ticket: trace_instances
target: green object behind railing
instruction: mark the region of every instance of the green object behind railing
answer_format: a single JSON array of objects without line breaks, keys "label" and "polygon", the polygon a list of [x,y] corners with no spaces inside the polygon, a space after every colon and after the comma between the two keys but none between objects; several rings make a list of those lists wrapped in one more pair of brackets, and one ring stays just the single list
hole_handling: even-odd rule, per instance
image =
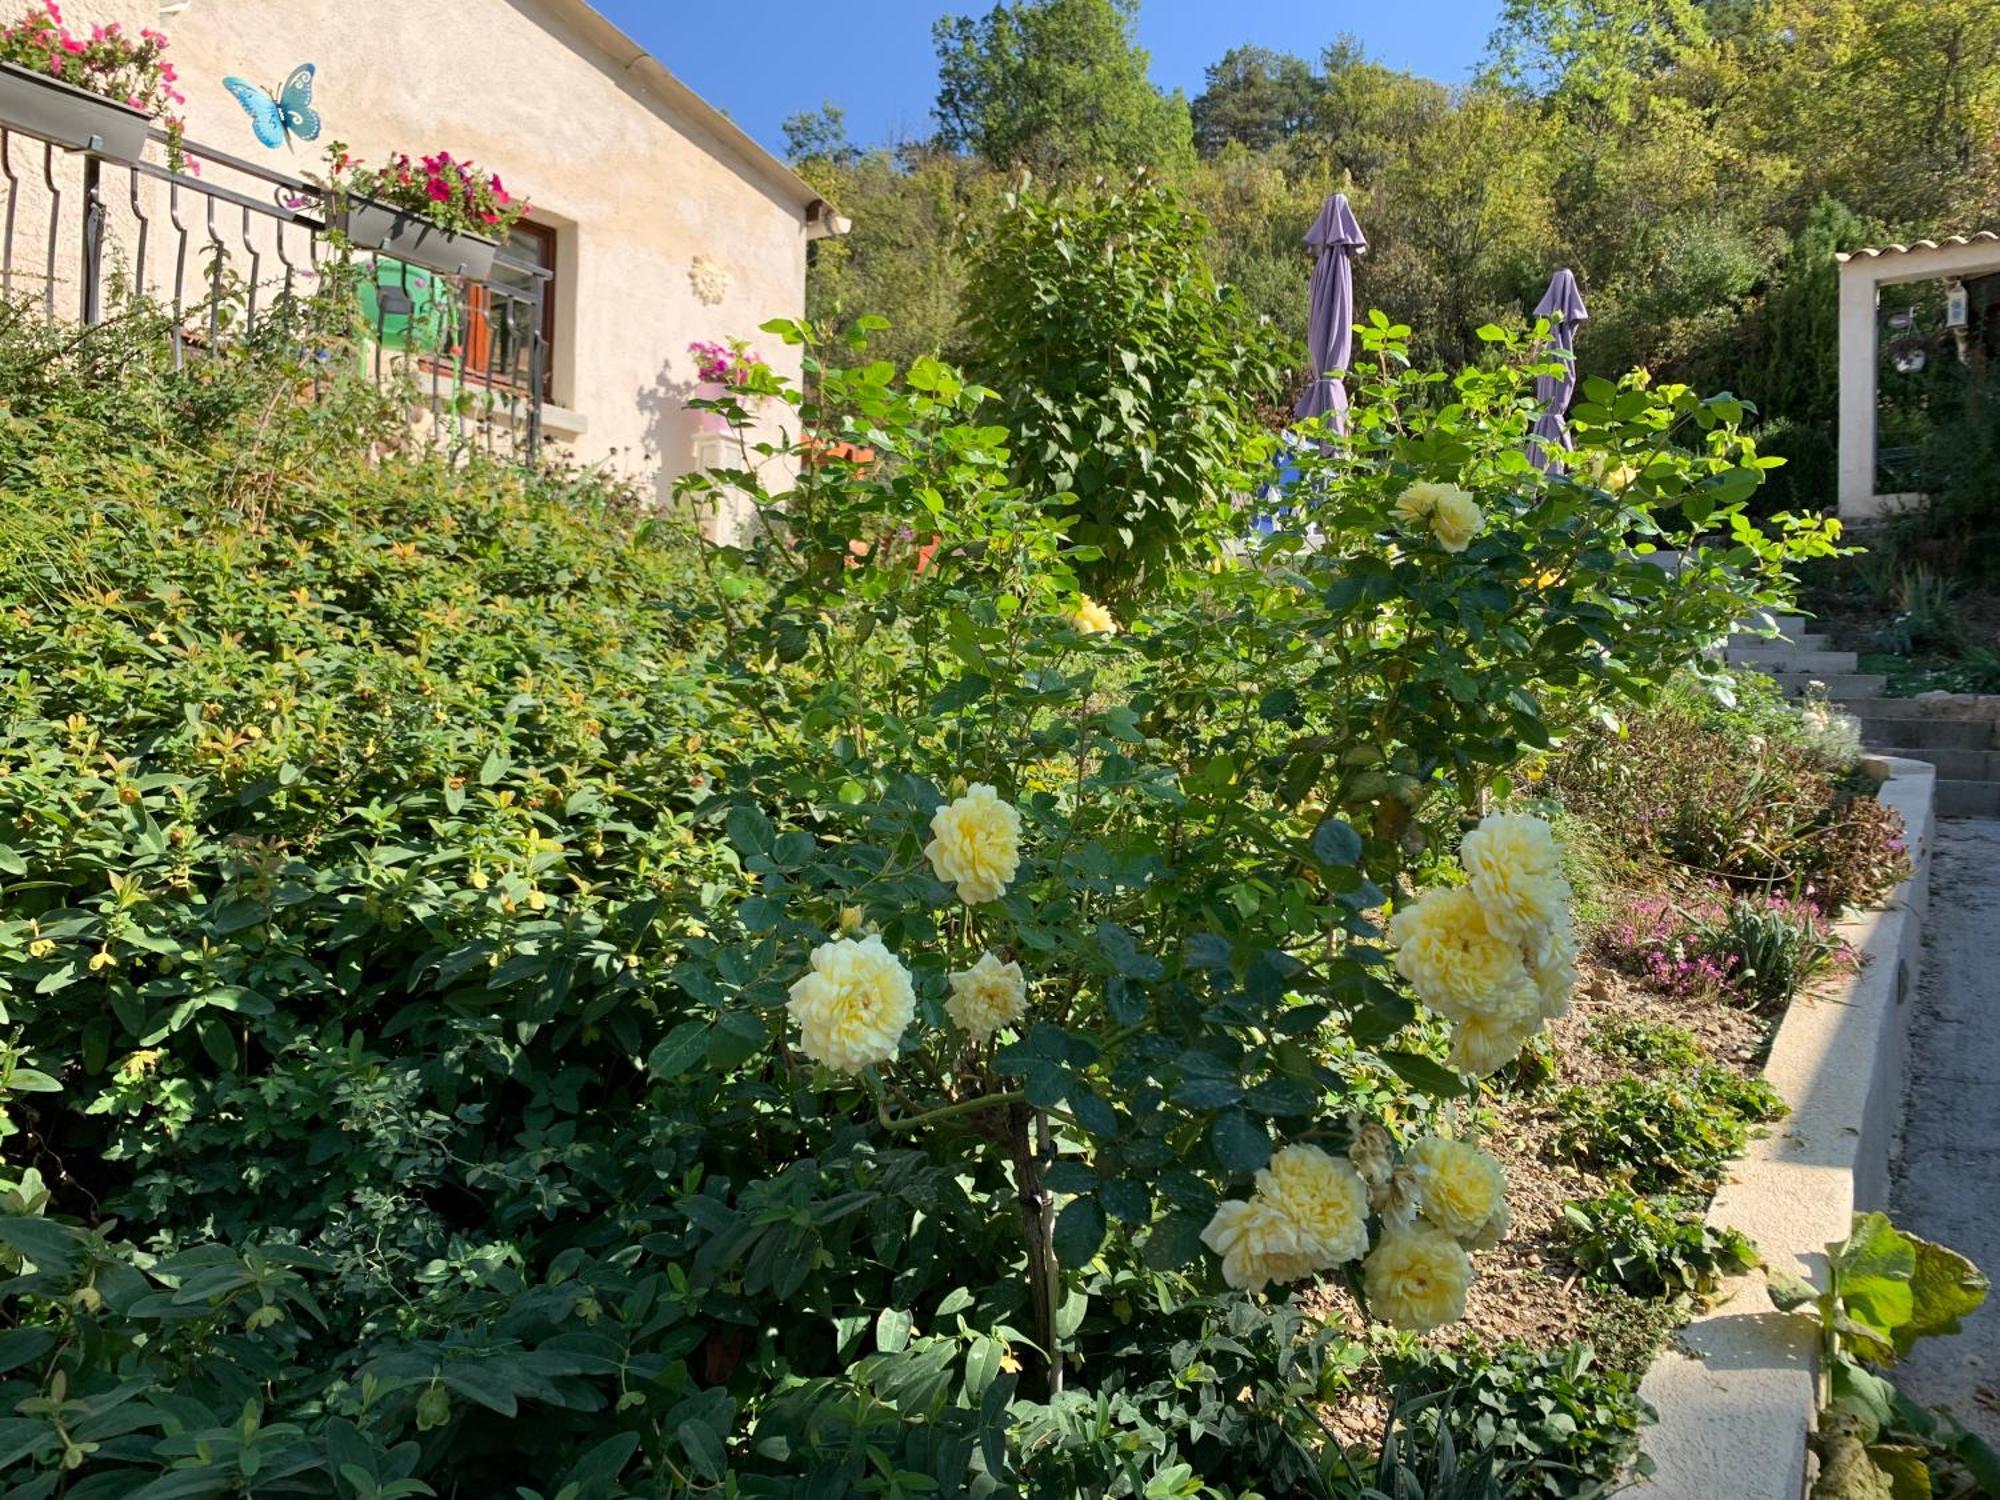
[{"label": "green object behind railing", "polygon": [[367,336],[379,341],[384,349],[426,354],[455,354],[459,319],[450,285],[435,272],[386,257],[379,257],[363,273],[357,290]]}]

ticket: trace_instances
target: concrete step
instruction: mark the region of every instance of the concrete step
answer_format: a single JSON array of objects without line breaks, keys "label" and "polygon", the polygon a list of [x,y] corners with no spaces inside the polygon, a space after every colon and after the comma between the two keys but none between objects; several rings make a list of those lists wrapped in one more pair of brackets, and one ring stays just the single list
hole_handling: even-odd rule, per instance
[{"label": "concrete step", "polygon": [[2000,783],[1977,781],[1948,780],[1941,778],[1936,781],[1936,798],[1935,809],[1937,816],[1947,818],[2000,818]]},{"label": "concrete step", "polygon": [[1767,672],[1805,672],[1823,675],[1849,675],[1858,670],[1858,656],[1855,652],[1802,650],[1784,646],[1769,648],[1731,649],[1725,654],[1729,664]]},{"label": "concrete step", "polygon": [[1795,636],[1772,637],[1748,632],[1736,632],[1729,637],[1726,644],[1729,650],[1766,650],[1781,651],[1792,648],[1807,651],[1826,650],[1830,637],[1822,633],[1806,633]]},{"label": "concrete step", "polygon": [[1901,746],[1914,751],[1947,750],[1984,751],[1994,748],[1993,725],[1985,720],[1960,720],[1917,716],[1910,713],[1910,700],[1885,700],[1900,705],[1900,712],[1881,713],[1873,703],[1842,702],[1839,707],[1859,720],[1864,744],[1872,747]]},{"label": "concrete step", "polygon": [[1774,628],[1783,636],[1796,639],[1806,632],[1808,622],[1805,616],[1791,614],[1786,615],[1756,616],[1737,622],[1736,630],[1740,634],[1756,635],[1761,636],[1767,625]]},{"label": "concrete step", "polygon": [[1883,674],[1841,673],[1820,673],[1790,670],[1766,671],[1785,697],[1803,697],[1815,683],[1833,700],[1878,696],[1887,682]]},{"label": "concrete step", "polygon": [[2000,752],[1983,749],[1925,747],[1888,747],[1869,745],[1870,750],[1876,753],[1924,762],[1935,766],[1939,778],[1970,782],[2000,782]]}]

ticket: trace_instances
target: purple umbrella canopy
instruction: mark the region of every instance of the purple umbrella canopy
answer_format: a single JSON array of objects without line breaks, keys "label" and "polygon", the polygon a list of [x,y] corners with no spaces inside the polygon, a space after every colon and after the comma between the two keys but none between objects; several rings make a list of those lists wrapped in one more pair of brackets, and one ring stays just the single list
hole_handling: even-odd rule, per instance
[{"label": "purple umbrella canopy", "polygon": [[1346,369],[1351,354],[1354,313],[1352,258],[1366,252],[1367,243],[1344,194],[1337,192],[1326,199],[1319,216],[1304,240],[1317,256],[1311,279],[1308,344],[1314,376],[1294,409],[1300,419],[1323,415],[1334,430],[1345,432],[1348,400],[1343,384],[1326,372]]},{"label": "purple umbrella canopy", "polygon": [[1556,270],[1544,295],[1534,310],[1536,317],[1554,319],[1554,349],[1559,350],[1566,369],[1561,376],[1537,376],[1536,397],[1544,409],[1531,425],[1527,454],[1539,468],[1561,472],[1564,465],[1553,455],[1556,449],[1568,450],[1572,445],[1564,418],[1577,387],[1574,363],[1574,340],[1577,325],[1590,317],[1573,273],[1567,268]]}]

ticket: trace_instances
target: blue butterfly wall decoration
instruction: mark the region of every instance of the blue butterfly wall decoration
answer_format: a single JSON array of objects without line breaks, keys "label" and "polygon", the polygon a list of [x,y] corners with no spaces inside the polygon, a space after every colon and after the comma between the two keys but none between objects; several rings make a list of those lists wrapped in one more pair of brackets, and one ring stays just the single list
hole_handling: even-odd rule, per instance
[{"label": "blue butterfly wall decoration", "polygon": [[320,135],[321,119],[311,102],[315,65],[304,63],[293,69],[278,92],[274,94],[239,77],[226,77],[222,82],[250,117],[254,132],[261,143],[273,150],[285,144],[289,137],[311,142]]}]

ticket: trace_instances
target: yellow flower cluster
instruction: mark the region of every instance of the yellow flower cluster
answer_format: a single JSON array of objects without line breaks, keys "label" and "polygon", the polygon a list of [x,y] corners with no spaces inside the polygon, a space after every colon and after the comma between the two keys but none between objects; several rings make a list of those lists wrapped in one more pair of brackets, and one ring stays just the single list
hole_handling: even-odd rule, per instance
[{"label": "yellow flower cluster", "polygon": [[896,1057],[902,1035],[914,1017],[915,995],[909,972],[876,935],[857,939],[841,937],[816,947],[810,957],[811,971],[791,985],[787,1009],[802,1029],[801,1046],[807,1055],[835,1070],[850,1074]]},{"label": "yellow flower cluster", "polygon": [[1543,1024],[1565,1013],[1575,981],[1576,940],[1570,910],[1571,891],[1560,867],[1560,850],[1546,822],[1529,815],[1496,813],[1488,817],[1461,842],[1460,861],[1469,881],[1464,887],[1434,887],[1393,917],[1388,930],[1398,969],[1427,1007],[1454,1024],[1449,1066],[1482,1077],[1502,1067]]},{"label": "yellow flower cluster", "polygon": [[1202,1235],[1203,1243],[1221,1258],[1224,1279],[1233,1288],[1253,1292],[1272,1282],[1287,1283],[1363,1256],[1367,1251],[1368,1192],[1357,1170],[1316,1147],[1300,1144],[1282,1148],[1256,1176],[1256,1189],[1248,1200],[1229,1200],[1219,1206]]},{"label": "yellow flower cluster", "polygon": [[974,1042],[984,1041],[1000,1028],[1017,1023],[1026,1013],[1026,980],[1018,962],[1002,963],[994,954],[985,951],[970,970],[950,974],[947,979],[952,993],[944,1005],[953,1023]]},{"label": "yellow flower cluster", "polygon": [[985,783],[973,783],[963,795],[938,810],[931,821],[932,838],[924,851],[939,879],[954,885],[961,900],[972,905],[999,899],[1018,869],[1021,825],[1018,812]]},{"label": "yellow flower cluster", "polygon": [[1080,633],[1086,635],[1115,635],[1118,631],[1118,624],[1107,607],[1087,596],[1083,596],[1079,605],[1069,616],[1069,623]]},{"label": "yellow flower cluster", "polygon": [[[1202,1234],[1203,1244],[1220,1257],[1223,1277],[1230,1286],[1246,1292],[1297,1281],[1354,1260],[1362,1260],[1362,1282],[1371,1315],[1401,1327],[1423,1332],[1462,1317],[1473,1274],[1469,1252],[1496,1244],[1508,1225],[1504,1171],[1492,1156],[1470,1143],[1439,1137],[1420,1138],[1395,1162],[1389,1135],[1379,1124],[1355,1122],[1347,1162],[1339,1161],[1313,1145],[1283,1147],[1257,1176],[1251,1197],[1221,1203]],[[1380,1232],[1371,1251],[1368,1224],[1371,1208],[1381,1217]]]},{"label": "yellow flower cluster", "polygon": [[1419,481],[1408,486],[1396,500],[1393,513],[1407,526],[1428,528],[1443,550],[1453,553],[1464,552],[1483,524],[1483,513],[1469,492],[1454,484],[1426,481]]},{"label": "yellow flower cluster", "polygon": [[[836,937],[812,950],[809,973],[792,984],[787,1009],[801,1027],[801,1049],[811,1058],[839,1072],[852,1073],[895,1058],[915,1010],[914,985],[907,969],[873,932],[862,936],[866,915],[859,905],[841,907]],[[969,903],[997,899],[1016,874],[1020,855],[1020,815],[983,782],[935,813],[926,854],[939,877],[955,884],[959,897]],[[977,1043],[1022,1020],[1027,1012],[1027,980],[1020,966],[987,952],[968,970],[950,973],[946,1011],[960,1031]]]}]

